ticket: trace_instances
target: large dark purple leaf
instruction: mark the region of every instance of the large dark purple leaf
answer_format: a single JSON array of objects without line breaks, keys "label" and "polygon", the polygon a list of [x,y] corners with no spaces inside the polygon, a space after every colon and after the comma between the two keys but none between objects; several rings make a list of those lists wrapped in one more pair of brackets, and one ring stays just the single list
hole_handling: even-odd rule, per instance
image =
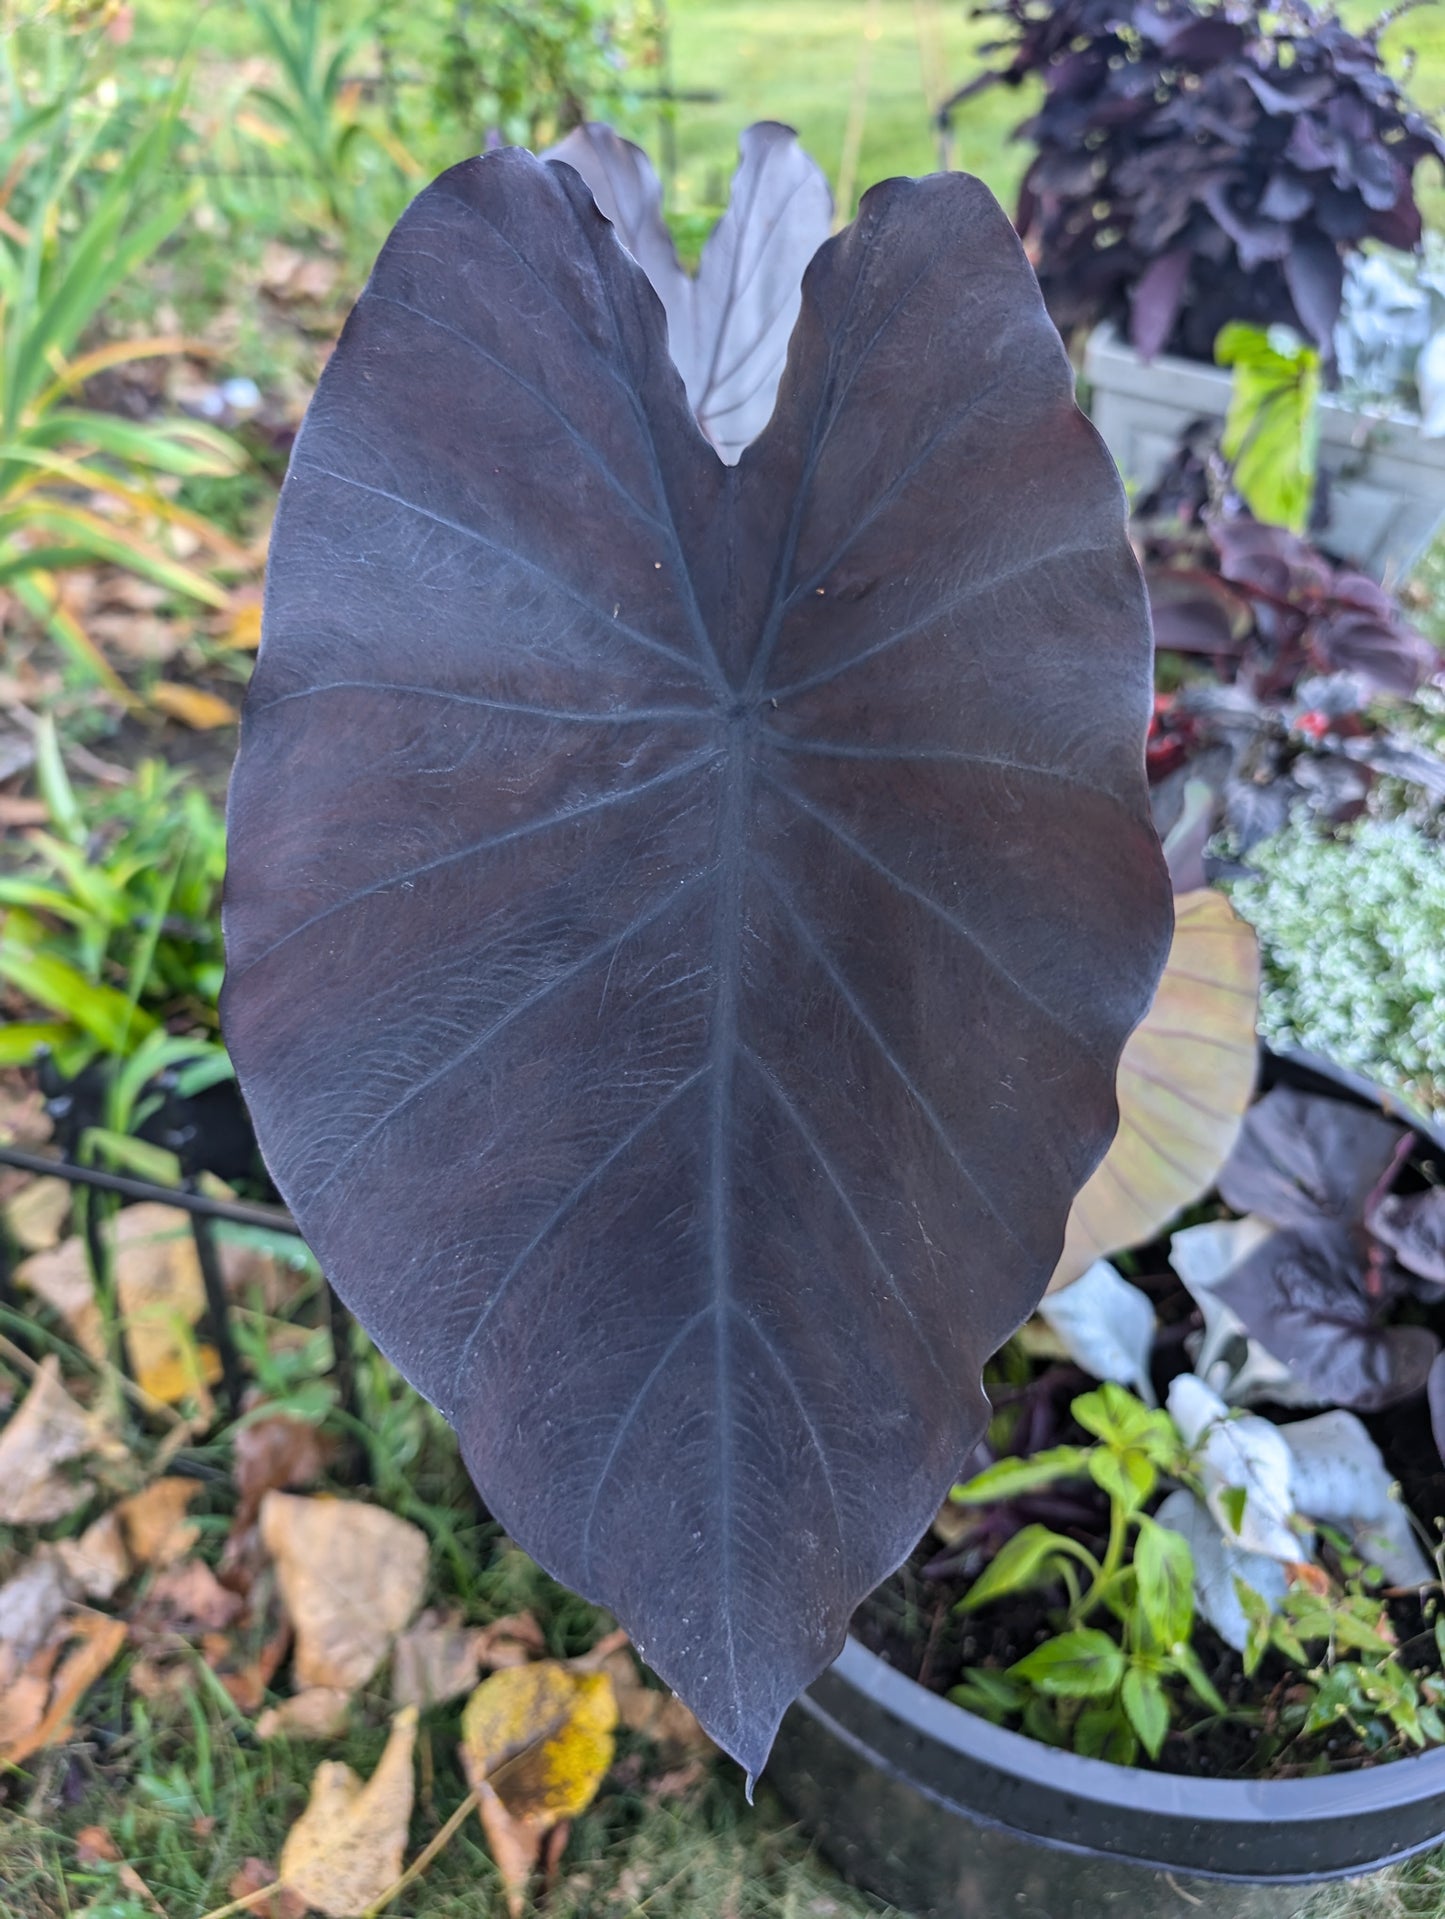
[{"label": "large dark purple leaf", "polygon": [[1322,1402],[1370,1411],[1422,1390],[1441,1342],[1424,1327],[1381,1324],[1378,1304],[1367,1295],[1355,1235],[1343,1224],[1317,1223],[1307,1228],[1275,1232],[1214,1288],[1216,1295],[1240,1317],[1248,1333],[1288,1367],[1296,1379]]},{"label": "large dark purple leaf", "polygon": [[553,1573],[614,1610],[720,1743],[756,1771],[786,1705],[839,1649],[852,1608],[913,1546],[985,1421],[980,1366],[1036,1303],[1058,1256],[1068,1205],[1111,1137],[1118,1051],[1149,1000],[1168,943],[1168,883],[1147,813],[1141,755],[1150,699],[1148,623],[1113,466],[1072,401],[1070,372],[1015,234],[983,186],[961,175],[882,185],[813,262],[772,423],[732,468],[701,437],[666,349],[662,307],[573,171],[506,150],[445,174],[403,216],[340,340],[297,441],[272,545],[264,637],[231,795],[225,1028],[271,1170],[336,1287],[408,1378],[457,1425],[467,1463],[500,1522]]},{"label": "large dark purple leaf", "polygon": [[1279,1227],[1308,1227],[1323,1221],[1358,1223],[1367,1200],[1394,1159],[1405,1129],[1358,1105],[1281,1086],[1271,1091],[1250,1110],[1232,1154],[1220,1175],[1219,1190],[1228,1205],[1240,1213],[1256,1213]]}]

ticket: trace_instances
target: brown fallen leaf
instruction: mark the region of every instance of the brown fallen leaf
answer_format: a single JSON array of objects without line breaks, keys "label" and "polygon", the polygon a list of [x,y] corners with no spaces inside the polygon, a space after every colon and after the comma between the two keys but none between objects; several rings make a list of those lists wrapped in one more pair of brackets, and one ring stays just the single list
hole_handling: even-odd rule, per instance
[{"label": "brown fallen leaf", "polygon": [[70,1734],[74,1711],[90,1686],[104,1673],[126,1641],[128,1631],[123,1621],[92,1612],[77,1612],[69,1623],[69,1637],[76,1643],[54,1672],[47,1706],[42,1720],[13,1742],[0,1746],[0,1765],[19,1765],[33,1753],[63,1742]]},{"label": "brown fallen leaf", "polygon": [[633,1650],[628,1645],[607,1654],[602,1666],[612,1680],[620,1725],[656,1743],[668,1756],[680,1759],[693,1755],[712,1754],[716,1749],[692,1712],[673,1694],[645,1683]]},{"label": "brown fallen leaf", "polygon": [[297,1496],[271,1491],[263,1499],[260,1522],[263,1541],[276,1563],[282,1594],[296,1631],[295,1672],[300,1686],[321,1685],[353,1690],[371,1679],[420,1604],[426,1582],[428,1546],[422,1529],[377,1507],[354,1501]]},{"label": "brown fallen leaf", "polygon": [[213,1571],[202,1561],[190,1558],[159,1570],[132,1613],[131,1625],[138,1652],[127,1675],[132,1689],[142,1697],[152,1699],[181,1693],[194,1685],[194,1674],[186,1650],[189,1645],[205,1650],[206,1635],[225,1633],[244,1612],[245,1600],[221,1585]]},{"label": "brown fallen leaf", "polygon": [[239,717],[236,708],[217,694],[192,686],[174,682],[162,681],[153,688],[150,695],[150,704],[159,712],[195,730],[209,730],[235,724]]},{"label": "brown fallen leaf", "polygon": [[474,1788],[478,1798],[478,1812],[490,1853],[498,1869],[511,1919],[520,1919],[525,1909],[528,1884],[540,1860],[543,1844],[552,1828],[543,1820],[521,1818],[509,1812],[498,1794],[490,1785],[483,1782]]},{"label": "brown fallen leaf", "polygon": [[7,1660],[13,1670],[25,1664],[48,1639],[57,1623],[70,1608],[71,1594],[62,1557],[56,1547],[42,1544],[0,1589],[0,1682],[5,1678]]},{"label": "brown fallen leaf", "polygon": [[[124,1208],[103,1230],[116,1294],[139,1387],[168,1405],[192,1393],[199,1396],[220,1377],[219,1357],[211,1347],[197,1345],[192,1333],[206,1311],[204,1286],[194,1242],[183,1217],[170,1207],[150,1202]],[[38,1295],[64,1318],[77,1344],[98,1362],[108,1357],[104,1320],[94,1291],[84,1239],[75,1235],[52,1250],[33,1255],[16,1267],[15,1280]]]},{"label": "brown fallen leaf", "polygon": [[[203,1657],[237,1707],[248,1716],[261,1712],[268,1692],[292,1644],[291,1622],[285,1611],[273,1569],[268,1567],[264,1574],[250,1584],[245,1593],[245,1611],[232,1630],[207,1632],[200,1641]],[[235,1590],[223,1574],[221,1584]]]},{"label": "brown fallen leaf", "polygon": [[31,1179],[10,1198],[5,1207],[5,1221],[14,1242],[27,1253],[44,1251],[58,1244],[64,1223],[70,1212],[71,1190],[65,1181],[47,1177]]},{"label": "brown fallen leaf", "polygon": [[189,1554],[199,1537],[199,1526],[186,1519],[187,1508],[201,1490],[199,1481],[180,1477],[164,1477],[120,1502],[116,1510],[131,1557],[141,1565],[167,1566]]},{"label": "brown fallen leaf", "polygon": [[527,1664],[544,1656],[546,1649],[545,1635],[532,1613],[523,1613],[501,1617],[478,1631],[477,1640],[478,1665],[483,1670],[498,1670]]},{"label": "brown fallen leaf", "polygon": [[364,1783],[346,1764],[325,1760],[315,1774],[307,1808],[287,1836],[282,1850],[279,1877],[286,1887],[329,1919],[361,1919],[367,1908],[393,1885],[401,1870],[414,1796],[413,1759],[417,1721],[416,1709],[407,1707],[394,1716],[387,1745],[370,1780]]},{"label": "brown fallen leaf", "polygon": [[[245,1859],[228,1884],[227,1890],[233,1901],[257,1901],[247,1907],[251,1913],[262,1915],[262,1919],[304,1919],[308,1908],[304,1900],[278,1883],[278,1870],[263,1859],[252,1856]],[[269,1898],[257,1900],[255,1896],[272,1887]]]},{"label": "brown fallen leaf", "polygon": [[94,1489],[91,1481],[72,1470],[78,1461],[92,1455],[114,1452],[114,1440],[98,1417],[85,1411],[69,1396],[60,1380],[58,1360],[52,1355],[42,1361],[29,1393],[0,1435],[0,1525],[36,1525],[62,1518],[84,1503]]},{"label": "brown fallen leaf", "polygon": [[133,1569],[117,1510],[112,1509],[99,1517],[75,1539],[57,1542],[56,1551],[63,1564],[68,1582],[75,1591],[91,1599],[108,1600],[130,1575]]},{"label": "brown fallen leaf", "polygon": [[502,1878],[510,1914],[521,1919],[526,1888],[549,1832],[590,1805],[613,1757],[617,1704],[610,1674],[605,1671],[579,1672],[558,1661],[549,1660],[493,1672],[472,1694],[463,1713],[461,1759],[468,1781],[478,1798],[481,1823]]},{"label": "brown fallen leaf", "polygon": [[394,1706],[414,1705],[423,1711],[469,1692],[476,1686],[480,1668],[479,1631],[454,1618],[449,1619],[435,1613],[426,1613],[397,1638],[393,1650],[392,1692]]},{"label": "brown fallen leaf", "polygon": [[256,1734],[263,1740],[284,1737],[300,1739],[327,1740],[336,1737],[344,1728],[350,1711],[351,1695],[342,1689],[327,1687],[310,1687],[284,1700],[262,1713],[256,1722]]},{"label": "brown fallen leaf", "polygon": [[315,1425],[287,1414],[274,1413],[241,1426],[234,1437],[234,1476],[240,1497],[232,1529],[235,1534],[253,1525],[265,1494],[274,1490],[292,1490],[311,1484],[322,1475],[334,1449]]},{"label": "brown fallen leaf", "polygon": [[120,1849],[107,1831],[98,1825],[91,1825],[82,1828],[74,1837],[76,1863],[87,1868],[100,1864],[117,1862],[121,1856]]},{"label": "brown fallen leaf", "polygon": [[213,1571],[201,1560],[191,1559],[164,1568],[153,1581],[136,1616],[149,1632],[167,1631],[193,1637],[207,1631],[221,1631],[233,1624],[246,1605],[240,1596],[221,1585]]}]

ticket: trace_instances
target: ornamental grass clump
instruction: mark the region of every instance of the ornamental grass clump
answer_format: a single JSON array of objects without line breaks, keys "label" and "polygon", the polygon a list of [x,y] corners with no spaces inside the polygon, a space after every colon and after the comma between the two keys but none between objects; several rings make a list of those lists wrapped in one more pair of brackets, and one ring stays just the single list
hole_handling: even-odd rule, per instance
[{"label": "ornamental grass clump", "polygon": [[1300,822],[1253,848],[1249,857],[1256,874],[1235,884],[1232,901],[1259,933],[1264,966],[1260,1027],[1271,1046],[1315,1051],[1397,1089],[1431,1110],[1445,1109],[1445,862],[1439,845],[1404,820],[1363,820],[1346,835],[1332,836]]}]

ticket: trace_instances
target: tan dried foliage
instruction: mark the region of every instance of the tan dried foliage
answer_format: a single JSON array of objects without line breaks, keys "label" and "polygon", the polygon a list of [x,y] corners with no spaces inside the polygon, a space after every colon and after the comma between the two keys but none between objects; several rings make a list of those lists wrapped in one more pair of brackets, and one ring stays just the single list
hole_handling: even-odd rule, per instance
[{"label": "tan dried foliage", "polygon": [[354,1690],[372,1678],[420,1604],[427,1578],[428,1544],[422,1529],[381,1509],[355,1501],[296,1496],[273,1491],[263,1497],[260,1521],[262,1538],[276,1565],[282,1594],[296,1632],[295,1671],[299,1684]]},{"label": "tan dried foliage", "polygon": [[78,1406],[61,1383],[58,1360],[52,1355],[42,1361],[28,1394],[0,1434],[0,1525],[37,1525],[63,1518],[83,1504],[93,1491],[92,1482],[74,1470],[80,1461],[93,1456],[114,1457],[118,1448],[102,1419]]},{"label": "tan dried foliage", "polygon": [[[171,1405],[189,1394],[200,1394],[220,1377],[219,1357],[210,1346],[197,1346],[192,1331],[205,1313],[205,1292],[194,1242],[184,1220],[172,1207],[148,1202],[125,1208],[106,1225],[105,1235],[117,1300],[138,1385],[153,1397]],[[108,1357],[104,1320],[94,1291],[85,1240],[76,1235],[50,1250],[33,1255],[16,1267],[16,1279],[52,1307],[65,1321],[77,1344],[99,1363]]]},{"label": "tan dried foliage", "polygon": [[394,1884],[401,1871],[414,1795],[413,1765],[417,1712],[407,1707],[395,1716],[386,1748],[370,1780],[363,1782],[353,1770],[340,1762],[326,1761],[317,1768],[306,1810],[289,1833],[282,1850],[279,1877],[285,1886],[328,1919],[357,1919]]},{"label": "tan dried foliage", "polygon": [[179,1477],[165,1477],[120,1502],[115,1510],[132,1559],[143,1565],[167,1566],[189,1554],[199,1538],[199,1527],[186,1518],[187,1509],[201,1489],[198,1481]]}]

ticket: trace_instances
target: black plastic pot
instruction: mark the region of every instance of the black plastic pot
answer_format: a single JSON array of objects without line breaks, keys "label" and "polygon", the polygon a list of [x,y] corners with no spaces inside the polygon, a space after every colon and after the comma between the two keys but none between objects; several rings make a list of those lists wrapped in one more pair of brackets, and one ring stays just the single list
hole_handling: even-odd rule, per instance
[{"label": "black plastic pot", "polygon": [[786,1717],[766,1777],[845,1875],[908,1911],[936,1919],[1286,1919],[1301,1911],[1306,1881],[1362,1873],[1434,1845],[1445,1830],[1445,1749],[1364,1771],[1308,1780],[1233,1782],[1138,1771],[1059,1751],[982,1721],[890,1668],[852,1639],[840,1659]]},{"label": "black plastic pot", "polygon": [[[924,1919],[1290,1919],[1306,1905],[1308,1882],[1363,1874],[1435,1845],[1445,1836],[1445,1748],[1366,1770],[1307,1780],[1229,1782],[1142,1771],[1062,1752],[982,1721],[891,1668],[856,1640],[785,1718],[766,1776],[826,1853],[854,1881]],[[1266,1060],[1265,1083],[1283,1080],[1379,1105],[1445,1151],[1445,1129],[1422,1120],[1395,1098],[1316,1059],[1299,1056]]]}]

